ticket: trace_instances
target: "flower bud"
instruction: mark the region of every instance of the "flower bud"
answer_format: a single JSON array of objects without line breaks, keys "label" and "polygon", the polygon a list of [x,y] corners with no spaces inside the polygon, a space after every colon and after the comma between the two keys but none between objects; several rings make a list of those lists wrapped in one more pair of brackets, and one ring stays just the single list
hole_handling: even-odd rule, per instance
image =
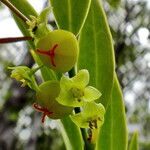
[{"label": "flower bud", "polygon": [[70,32],[63,30],[54,30],[42,38],[39,39],[36,43],[36,52],[40,57],[44,65],[45,65],[56,71],[61,72],[63,73],[68,71],[73,68],[77,61],[78,55],[78,43],[76,37]]},{"label": "flower bud", "polygon": [[[49,117],[53,119],[59,119],[70,114],[71,114],[71,113],[73,109],[73,107],[70,107],[64,106],[60,104],[55,100],[58,95],[59,95],[60,91],[60,86],[58,81],[48,81],[43,83],[39,86],[39,90],[36,95],[37,97],[37,102],[40,106],[39,112],[40,110],[44,110],[42,112],[46,114]],[[35,108],[36,110],[36,107]]]}]

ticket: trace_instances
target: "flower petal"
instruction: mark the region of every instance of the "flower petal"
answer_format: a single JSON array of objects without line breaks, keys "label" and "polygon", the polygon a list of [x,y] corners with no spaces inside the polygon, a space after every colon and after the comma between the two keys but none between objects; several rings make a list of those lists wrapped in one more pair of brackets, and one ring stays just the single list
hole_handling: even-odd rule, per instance
[{"label": "flower petal", "polygon": [[64,75],[61,77],[60,84],[61,89],[65,90],[69,90],[72,86],[72,80],[68,77]]},{"label": "flower petal", "polygon": [[11,77],[16,79],[18,81],[24,82],[21,80],[24,80],[28,82],[31,82],[31,71],[33,70],[25,66],[17,66],[15,67],[9,67],[7,68],[12,70],[11,75]]},{"label": "flower petal", "polygon": [[73,115],[71,115],[71,118],[74,123],[78,126],[82,128],[88,128],[89,126],[89,122],[93,120],[96,120],[97,122],[97,126],[100,127],[104,122],[104,118],[105,110],[104,106],[100,103],[98,104],[94,102],[88,102],[84,105],[83,109],[84,110],[80,113]]},{"label": "flower petal", "polygon": [[88,70],[84,69],[81,70],[76,74],[77,75],[72,78],[71,79],[76,87],[81,88],[81,89],[86,87],[89,82],[89,74]]},{"label": "flower petal", "polygon": [[105,112],[105,110],[104,106],[100,103],[91,102],[87,102],[84,106],[83,109],[84,111],[83,112],[85,117],[93,118],[94,117],[100,117],[100,118],[104,116]]},{"label": "flower petal", "polygon": [[83,117],[82,113],[77,113],[79,114],[72,115],[70,116],[72,121],[78,126],[82,128],[88,128],[89,127],[89,123],[85,120],[84,119],[84,115]]},{"label": "flower petal", "polygon": [[61,91],[59,95],[56,99],[58,102],[59,103],[66,106],[76,107],[80,107],[84,105],[84,102],[76,98],[74,98],[71,92],[72,91],[67,91],[63,89],[61,89]]},{"label": "flower petal", "polygon": [[84,91],[84,97],[82,97],[86,100],[84,101],[90,101],[88,102],[93,101],[99,98],[101,95],[100,91],[99,91],[95,88],[91,86],[89,86],[85,88]]}]

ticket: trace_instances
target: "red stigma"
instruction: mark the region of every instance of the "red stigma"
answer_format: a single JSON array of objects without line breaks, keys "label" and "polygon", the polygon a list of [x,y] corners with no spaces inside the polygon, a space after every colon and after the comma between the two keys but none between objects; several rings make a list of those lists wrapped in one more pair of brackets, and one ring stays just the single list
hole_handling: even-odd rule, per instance
[{"label": "red stigma", "polygon": [[47,51],[38,49],[37,50],[38,53],[49,56],[50,58],[51,63],[55,68],[56,66],[56,65],[54,61],[55,53],[55,51],[58,46],[58,44],[55,44],[51,49]]},{"label": "red stigma", "polygon": [[42,119],[41,120],[43,124],[45,121],[45,117],[50,115],[54,113],[52,112],[51,112],[46,108],[42,107],[36,103],[34,103],[33,106],[34,109],[38,111],[43,113]]}]

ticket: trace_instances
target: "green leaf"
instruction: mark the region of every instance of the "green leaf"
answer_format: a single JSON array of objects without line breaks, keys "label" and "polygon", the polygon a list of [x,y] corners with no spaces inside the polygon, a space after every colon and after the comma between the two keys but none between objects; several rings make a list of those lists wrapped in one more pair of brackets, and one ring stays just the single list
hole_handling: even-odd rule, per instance
[{"label": "green leaf", "polygon": [[87,16],[89,9],[91,1],[92,0],[80,0],[82,1],[76,0],[50,0],[51,4],[57,24],[60,29],[63,29],[68,30],[72,32],[76,35],[80,32],[81,28],[82,28]]},{"label": "green leaf", "polygon": [[67,117],[62,119],[61,120],[60,125],[61,125],[60,127],[61,131],[66,147],[67,150],[84,150],[84,144],[80,130],[71,120],[69,117]]},{"label": "green leaf", "polygon": [[120,87],[116,76],[115,78],[112,93],[111,97],[111,101],[106,112],[105,119],[104,123],[101,129],[98,142],[97,145],[97,150],[127,150],[127,130],[125,114],[124,104],[122,95]]},{"label": "green leaf", "polygon": [[20,0],[22,1],[14,0],[10,0],[11,3],[18,9],[28,18],[29,18],[29,15],[37,16],[37,12],[35,10],[29,3],[27,0]]},{"label": "green leaf", "polygon": [[51,8],[49,7],[47,7],[40,13],[39,18],[40,23],[43,23],[47,24],[48,20],[48,15],[50,14]]},{"label": "green leaf", "polygon": [[138,133],[136,132],[135,131],[131,139],[131,141],[129,146],[129,150],[139,150],[138,143]]},{"label": "green leaf", "polygon": [[119,3],[120,5],[121,0],[107,0],[110,5],[115,8],[118,7]]},{"label": "green leaf", "polygon": [[[15,0],[11,0],[11,3],[19,10],[28,18],[29,18],[29,15],[33,15],[33,16],[37,17],[38,15],[36,11],[34,9],[27,1],[28,0],[20,0],[22,1]],[[13,13],[14,20],[15,18],[16,23],[23,34],[25,36],[30,36],[30,34],[28,30],[28,26],[19,18],[14,14]],[[29,45],[32,49],[34,48],[34,44],[33,41],[29,41]]]},{"label": "green leaf", "polygon": [[79,69],[85,68],[89,70],[90,76],[90,85],[91,85],[97,88],[102,94],[100,101],[105,107],[107,106],[108,102],[109,101],[113,83],[114,67],[114,52],[112,43],[112,39],[106,18],[102,7],[98,0],[92,0],[91,7],[86,21],[81,33],[79,40],[80,50],[80,54],[78,64]]}]

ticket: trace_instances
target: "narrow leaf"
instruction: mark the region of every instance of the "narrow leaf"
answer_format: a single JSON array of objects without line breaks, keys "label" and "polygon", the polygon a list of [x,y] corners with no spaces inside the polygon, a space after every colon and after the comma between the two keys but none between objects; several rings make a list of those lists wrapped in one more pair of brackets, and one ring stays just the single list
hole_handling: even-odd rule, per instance
[{"label": "narrow leaf", "polygon": [[17,6],[17,10],[18,8],[28,19],[29,17],[29,15],[37,16],[37,13],[34,9],[28,2],[27,0],[10,0],[10,1],[16,8]]},{"label": "narrow leaf", "polygon": [[53,10],[58,27],[62,29],[68,30],[72,32],[76,35],[78,34],[82,27],[84,23],[88,13],[91,1],[91,0],[58,0],[50,0]]},{"label": "narrow leaf", "polygon": [[66,147],[67,150],[84,150],[84,142],[83,142],[81,133],[79,128],[73,123],[69,117],[65,117],[67,118],[61,119],[60,125],[61,125],[60,127],[61,131]]},{"label": "narrow leaf", "polygon": [[135,132],[132,137],[131,140],[129,147],[129,150],[139,150],[138,145],[138,134],[139,133]]},{"label": "narrow leaf", "polygon": [[109,101],[113,83],[114,67],[114,52],[112,44],[112,39],[106,18],[102,7],[98,0],[92,0],[91,7],[87,18],[84,26],[81,32],[80,39],[79,37],[80,53],[78,64],[79,69],[88,69],[88,70],[90,74],[90,85],[94,86],[95,87],[99,89],[102,94],[101,99],[100,97],[100,102],[104,104],[105,107],[107,107],[108,101]]},{"label": "narrow leaf", "polygon": [[97,145],[97,150],[127,150],[127,129],[126,124],[125,111],[124,106],[123,99],[120,87],[116,75],[115,78],[112,93],[111,97],[111,101],[108,107],[105,117],[104,125],[102,126],[99,138]]},{"label": "narrow leaf", "polygon": [[115,8],[118,7],[121,1],[122,0],[107,0],[110,5]]}]

